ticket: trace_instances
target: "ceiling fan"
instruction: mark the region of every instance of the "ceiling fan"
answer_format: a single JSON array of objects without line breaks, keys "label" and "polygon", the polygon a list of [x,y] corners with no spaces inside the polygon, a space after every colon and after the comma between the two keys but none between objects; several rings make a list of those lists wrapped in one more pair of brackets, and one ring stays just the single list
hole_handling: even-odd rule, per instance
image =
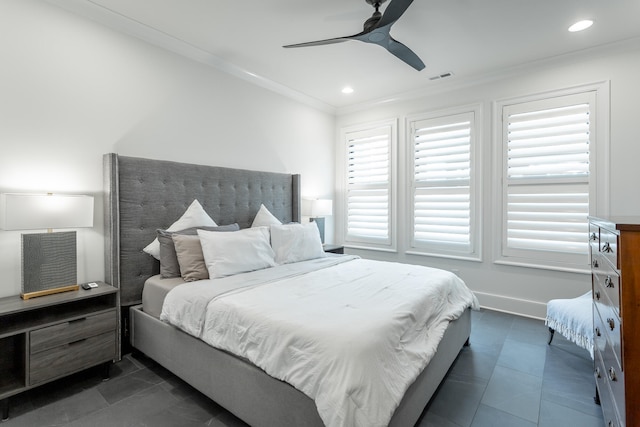
[{"label": "ceiling fan", "polygon": [[391,27],[404,13],[414,0],[391,0],[383,15],[379,11],[379,6],[388,0],[366,0],[366,2],[374,7],[375,11],[371,17],[365,21],[363,31],[354,35],[283,46],[285,48],[291,48],[324,45],[344,42],[350,40],[358,40],[367,43],[376,44],[386,49],[392,54],[412,67],[419,71],[426,67],[421,59],[408,47],[392,38],[390,34]]}]

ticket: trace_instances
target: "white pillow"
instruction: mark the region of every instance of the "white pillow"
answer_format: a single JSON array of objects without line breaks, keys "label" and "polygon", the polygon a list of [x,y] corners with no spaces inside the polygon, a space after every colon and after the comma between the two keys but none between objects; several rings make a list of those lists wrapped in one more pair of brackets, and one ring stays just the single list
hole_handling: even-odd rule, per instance
[{"label": "white pillow", "polygon": [[197,231],[199,235],[205,262],[211,279],[229,276],[234,274],[262,269],[275,266],[274,253],[269,243],[269,229],[265,227],[256,227],[225,233],[219,233],[202,230]]},{"label": "white pillow", "polygon": [[275,259],[278,264],[285,264],[323,257],[327,256],[323,248],[318,228],[316,222],[311,222],[304,224],[299,224],[295,223],[283,225],[273,225],[270,227],[271,235],[271,244],[275,254]]},{"label": "white pillow", "polygon": [[[204,210],[196,198],[187,209],[183,215],[168,228],[165,230],[170,232],[183,230],[189,228],[203,226],[218,226],[215,222]],[[160,247],[158,239],[156,238],[142,250],[158,260],[160,259]]]},{"label": "white pillow", "polygon": [[255,217],[251,227],[268,227],[272,225],[278,225],[282,224],[262,203],[260,208]]}]

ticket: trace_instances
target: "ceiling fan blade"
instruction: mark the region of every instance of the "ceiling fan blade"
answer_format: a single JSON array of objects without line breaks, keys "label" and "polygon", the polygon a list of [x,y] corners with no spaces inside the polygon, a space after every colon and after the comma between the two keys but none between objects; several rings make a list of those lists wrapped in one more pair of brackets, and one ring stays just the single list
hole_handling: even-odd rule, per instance
[{"label": "ceiling fan blade", "polygon": [[378,28],[393,24],[401,17],[411,4],[412,4],[413,0],[391,0],[391,1],[386,8],[382,17],[376,26]]},{"label": "ceiling fan blade", "polygon": [[356,36],[349,36],[347,37],[340,37],[322,40],[315,41],[296,44],[286,45],[282,47],[286,48],[294,48],[301,47],[316,46],[339,43],[347,41],[351,39]]},{"label": "ceiling fan blade", "polygon": [[415,69],[419,71],[425,68],[425,65],[421,59],[410,49],[408,47],[392,38],[390,38],[387,48],[389,52]]}]

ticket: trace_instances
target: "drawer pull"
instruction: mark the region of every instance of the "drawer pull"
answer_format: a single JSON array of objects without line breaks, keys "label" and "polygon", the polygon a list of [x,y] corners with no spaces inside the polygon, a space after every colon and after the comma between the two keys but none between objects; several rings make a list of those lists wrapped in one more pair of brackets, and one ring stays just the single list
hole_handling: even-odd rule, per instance
[{"label": "drawer pull", "polygon": [[615,371],[613,367],[610,367],[608,371],[609,379],[612,381],[617,381],[617,376]]},{"label": "drawer pull", "polygon": [[609,242],[605,242],[603,246],[602,247],[602,252],[610,253],[614,251],[613,250],[611,247]]},{"label": "drawer pull", "polygon": [[605,284],[607,288],[614,288],[614,284],[612,279],[611,276],[607,276],[605,280]]},{"label": "drawer pull", "polygon": [[68,346],[72,346],[83,342],[86,341],[86,338],[82,339],[80,339],[69,343]]},{"label": "drawer pull", "polygon": [[67,322],[68,324],[79,323],[87,320],[86,316],[85,318],[82,318],[71,320]]},{"label": "drawer pull", "polygon": [[596,327],[595,330],[595,334],[598,338],[599,336],[600,338],[601,334],[599,327]]},{"label": "drawer pull", "polygon": [[601,374],[600,369],[601,368],[597,367],[595,369],[595,375],[597,379],[601,378]]},{"label": "drawer pull", "polygon": [[615,328],[615,321],[611,318],[607,318],[607,322],[612,332]]},{"label": "drawer pull", "polygon": [[595,232],[594,232],[590,234],[590,240],[594,241],[597,240],[597,236]]},{"label": "drawer pull", "polygon": [[596,291],[595,294],[595,298],[598,302],[601,298],[601,296],[600,291]]},{"label": "drawer pull", "polygon": [[593,269],[594,268],[598,268],[599,266],[597,259],[594,259],[592,262]]}]

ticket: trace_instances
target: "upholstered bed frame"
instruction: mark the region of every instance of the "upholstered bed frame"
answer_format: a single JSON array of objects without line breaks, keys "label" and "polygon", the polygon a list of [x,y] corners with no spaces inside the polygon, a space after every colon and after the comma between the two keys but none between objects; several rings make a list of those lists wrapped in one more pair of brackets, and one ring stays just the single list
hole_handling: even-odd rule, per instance
[{"label": "upholstered bed frame", "polygon": [[[285,382],[274,379],[248,361],[212,347],[146,313],[140,304],[144,281],[159,271],[158,262],[141,250],[156,237],[156,229],[169,227],[180,216],[194,199],[198,200],[213,219],[220,225],[236,222],[243,228],[248,228],[262,203],[282,222],[301,221],[300,176],[287,174],[243,170],[119,156],[107,153],[104,157],[106,245],[106,280],[120,289],[121,306],[129,310],[129,332],[132,345],[252,426],[323,426],[313,400]],[[462,317],[450,324],[434,358],[408,391],[393,416],[390,426],[413,426],[470,335],[470,315],[467,309]]]}]

